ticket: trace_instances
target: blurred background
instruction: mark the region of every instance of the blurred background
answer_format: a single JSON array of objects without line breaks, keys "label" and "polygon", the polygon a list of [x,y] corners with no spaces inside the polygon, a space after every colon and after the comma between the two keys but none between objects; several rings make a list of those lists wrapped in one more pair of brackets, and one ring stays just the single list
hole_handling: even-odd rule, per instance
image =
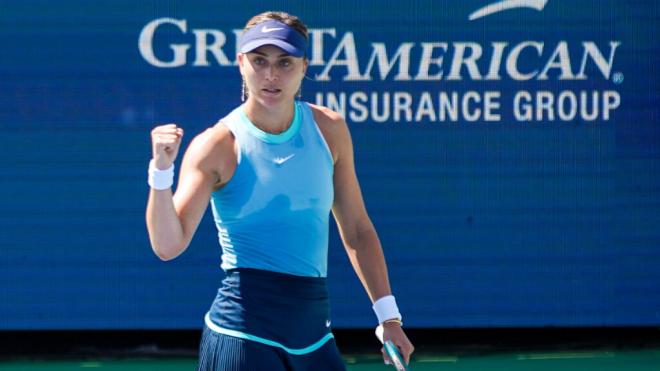
[{"label": "blurred background", "polygon": [[[128,342],[133,334],[157,334],[153,338],[188,339],[178,346],[194,348],[206,312],[221,282],[220,249],[209,209],[187,251],[174,261],[163,263],[151,252],[143,216],[147,197],[146,170],[151,154],[149,133],[154,125],[173,122],[185,128],[184,149],[192,138],[240,104],[240,76],[235,63],[236,39],[248,18],[265,10],[283,10],[299,16],[310,29],[310,66],[302,88],[303,100],[328,106],[342,113],[350,126],[355,148],[357,169],[368,210],[377,229],[388,261],[391,283],[407,326],[423,343],[437,341],[443,332],[464,339],[501,341],[517,329],[537,339],[555,334],[621,334],[637,343],[657,340],[660,326],[660,185],[659,2],[650,0],[518,1],[335,1],[331,2],[261,1],[24,1],[0,1],[0,136],[3,148],[0,166],[0,337],[9,357],[15,350],[15,339],[78,339],[116,338]],[[332,222],[329,255],[329,276],[333,326],[339,334],[371,334],[376,321],[367,296],[354,275]]]}]

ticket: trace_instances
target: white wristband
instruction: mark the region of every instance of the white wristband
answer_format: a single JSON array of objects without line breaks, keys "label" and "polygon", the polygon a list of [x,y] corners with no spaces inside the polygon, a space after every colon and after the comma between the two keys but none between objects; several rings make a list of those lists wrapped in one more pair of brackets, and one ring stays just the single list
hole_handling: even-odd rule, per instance
[{"label": "white wristband", "polygon": [[169,188],[173,185],[174,173],[174,163],[168,169],[162,170],[158,169],[155,165],[155,161],[152,159],[149,164],[148,173],[148,183],[150,187],[156,190],[164,190]]},{"label": "white wristband", "polygon": [[388,295],[377,300],[373,305],[373,309],[378,319],[378,323],[382,323],[387,320],[396,318],[403,319],[398,309],[395,299],[394,295]]}]

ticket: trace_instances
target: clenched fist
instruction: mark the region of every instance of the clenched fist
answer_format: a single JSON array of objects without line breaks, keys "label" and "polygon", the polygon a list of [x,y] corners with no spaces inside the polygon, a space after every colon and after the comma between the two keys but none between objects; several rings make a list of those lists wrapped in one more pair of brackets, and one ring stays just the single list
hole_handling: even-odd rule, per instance
[{"label": "clenched fist", "polygon": [[176,126],[176,124],[165,124],[167,125],[156,126],[151,132],[153,157],[156,167],[161,170],[164,170],[170,167],[175,161],[183,136],[183,129]]}]

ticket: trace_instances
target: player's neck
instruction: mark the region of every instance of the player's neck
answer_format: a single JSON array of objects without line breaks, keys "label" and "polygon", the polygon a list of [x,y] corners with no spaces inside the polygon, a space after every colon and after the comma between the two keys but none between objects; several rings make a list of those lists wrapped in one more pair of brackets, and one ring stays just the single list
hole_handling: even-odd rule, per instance
[{"label": "player's neck", "polygon": [[260,129],[266,132],[274,134],[282,133],[288,129],[293,120],[294,112],[294,104],[292,102],[275,106],[264,106],[253,100],[248,99],[245,104],[245,113],[252,123]]}]

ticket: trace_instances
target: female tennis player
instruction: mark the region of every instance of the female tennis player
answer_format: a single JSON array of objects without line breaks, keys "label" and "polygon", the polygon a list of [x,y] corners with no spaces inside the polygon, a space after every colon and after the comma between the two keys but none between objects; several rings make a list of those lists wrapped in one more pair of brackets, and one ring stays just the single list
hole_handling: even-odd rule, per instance
[{"label": "female tennis player", "polygon": [[331,331],[328,297],[326,286],[329,212],[333,211],[348,256],[371,300],[379,323],[384,326],[384,340],[392,340],[408,363],[413,347],[401,327],[401,317],[389,285],[387,269],[379,239],[366,211],[354,167],[352,143],[347,125],[340,115],[326,108],[297,100],[307,65],[307,28],[297,17],[281,12],[266,12],[253,17],[247,24],[240,38],[237,59],[243,82],[243,104],[192,140],[183,157],[176,194],[172,193],[174,165],[184,131],[175,124],[157,126],[151,133],[153,156],[149,168],[150,193],[146,213],[150,241],[155,254],[163,260],[174,259],[187,248],[207,207],[211,203],[222,252],[222,266],[226,276],[206,316],[200,349],[199,370],[345,370]]}]

